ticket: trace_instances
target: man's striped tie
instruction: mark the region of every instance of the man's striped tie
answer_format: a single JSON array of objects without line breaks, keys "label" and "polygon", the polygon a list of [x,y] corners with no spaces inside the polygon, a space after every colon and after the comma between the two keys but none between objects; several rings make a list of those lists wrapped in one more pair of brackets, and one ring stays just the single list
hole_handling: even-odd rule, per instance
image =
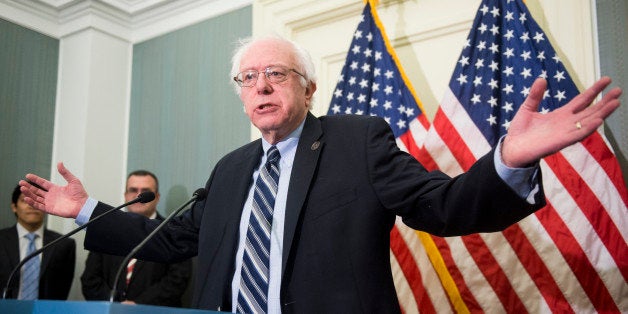
[{"label": "man's striped tie", "polygon": [[[22,276],[22,281],[21,285],[20,298],[22,300],[33,300],[38,299],[39,285],[40,264],[40,260],[39,256],[35,256],[29,260],[24,264],[24,268]],[[34,233],[28,233],[25,237],[29,239],[29,244],[27,249],[26,256],[30,255],[30,254],[36,250],[35,240],[38,235]]]},{"label": "man's striped tie", "polygon": [[270,237],[275,200],[278,188],[280,154],[276,146],[271,146],[267,153],[268,158],[261,170],[255,184],[252,208],[246,238],[241,273],[241,277],[237,308],[237,313],[267,313],[268,284],[269,280]]},{"label": "man's striped tie", "polygon": [[126,282],[127,286],[127,288],[129,284],[132,277],[134,268],[137,261],[137,259],[133,258],[132,258],[127,265]]}]

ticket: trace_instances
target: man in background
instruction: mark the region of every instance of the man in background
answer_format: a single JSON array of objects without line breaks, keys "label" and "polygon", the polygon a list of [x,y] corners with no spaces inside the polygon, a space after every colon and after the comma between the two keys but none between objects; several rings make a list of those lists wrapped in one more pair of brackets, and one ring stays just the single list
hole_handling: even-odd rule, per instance
[{"label": "man in background", "polygon": [[[70,290],[73,278],[75,265],[75,240],[67,238],[50,247],[41,254],[32,258],[24,264],[11,281],[7,291],[7,297],[25,300],[45,299],[66,300]],[[59,233],[46,229],[44,225],[45,213],[34,208],[24,202],[24,197],[18,185],[14,188],[10,206],[16,217],[17,221],[15,226],[0,230],[0,284],[4,289],[12,271],[21,260],[36,250],[60,237]]]},{"label": "man in background", "polygon": [[[182,297],[188,285],[191,274],[192,264],[191,259],[178,263],[166,264],[142,261],[132,258],[126,267],[125,277],[118,279],[117,295],[116,300],[125,303],[133,303],[177,307],[182,306]],[[119,256],[90,252],[86,261],[85,269],[81,277],[83,295],[86,300],[109,300],[117,272],[125,257]],[[160,196],[158,189],[158,179],[153,173],[143,170],[133,171],[128,175],[124,194],[125,202],[135,199],[141,193],[149,191],[155,193],[155,200],[144,204],[136,203],[128,207],[128,211],[152,219],[163,220],[164,218],[157,213],[156,209]]]}]

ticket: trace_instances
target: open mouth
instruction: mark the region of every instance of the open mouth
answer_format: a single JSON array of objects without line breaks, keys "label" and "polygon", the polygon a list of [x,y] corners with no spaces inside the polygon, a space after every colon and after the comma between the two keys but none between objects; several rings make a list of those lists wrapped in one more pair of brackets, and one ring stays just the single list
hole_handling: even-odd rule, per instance
[{"label": "open mouth", "polygon": [[262,104],[257,107],[257,110],[267,110],[273,107],[273,105],[271,104]]}]

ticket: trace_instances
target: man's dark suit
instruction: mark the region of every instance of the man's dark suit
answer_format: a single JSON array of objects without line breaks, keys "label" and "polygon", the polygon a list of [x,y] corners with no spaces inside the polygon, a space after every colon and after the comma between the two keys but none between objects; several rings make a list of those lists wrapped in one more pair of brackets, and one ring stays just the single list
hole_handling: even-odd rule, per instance
[{"label": "man's dark suit", "polygon": [[[398,150],[389,126],[379,117],[333,116],[317,118],[308,114],[297,148],[288,193],[283,242],[281,304],[283,313],[346,313],[365,312],[384,313],[400,311],[392,278],[389,256],[390,231],[398,214],[412,228],[444,236],[501,230],[543,206],[544,193],[537,193],[536,206],[531,206],[513,192],[496,174],[492,153],[480,159],[467,173],[452,180],[440,172],[428,172],[411,156]],[[259,164],[263,152],[260,139],[231,152],[218,162],[207,183],[208,195],[205,201],[196,203],[193,208],[160,234],[160,239],[141,252],[144,259],[169,260],[198,254],[199,267],[195,281],[194,305],[201,308],[231,310],[231,281],[233,277],[241,211],[252,182],[252,173]],[[124,252],[130,250],[152,227],[149,221],[110,216],[101,224],[89,228],[85,243],[89,249]],[[125,232],[116,237],[109,234],[113,224]],[[95,215],[110,207],[98,204]]]},{"label": "man's dark suit", "polygon": [[[75,265],[75,251],[76,245],[73,239],[67,238],[48,248],[42,254],[39,290],[39,299],[66,300],[70,290],[73,278]],[[0,285],[4,288],[12,270],[20,261],[18,234],[16,226],[0,230]],[[19,291],[19,285],[20,275],[18,271],[12,280],[9,289],[6,296],[12,298],[17,298]],[[44,229],[43,244],[44,246],[61,236],[59,233]]]},{"label": "man's dark suit", "polygon": [[[182,306],[182,297],[187,288],[192,272],[192,260],[188,259],[182,262],[170,264],[150,262],[139,260],[135,264],[132,276],[127,289],[124,276],[119,279],[118,290],[124,292],[124,299],[133,301],[139,304],[145,304],[176,307]],[[86,300],[109,300],[112,287],[119,267],[125,257],[94,252],[90,252],[85,264],[85,269],[81,277],[82,291]],[[156,220],[163,221],[163,217],[157,216]]]}]

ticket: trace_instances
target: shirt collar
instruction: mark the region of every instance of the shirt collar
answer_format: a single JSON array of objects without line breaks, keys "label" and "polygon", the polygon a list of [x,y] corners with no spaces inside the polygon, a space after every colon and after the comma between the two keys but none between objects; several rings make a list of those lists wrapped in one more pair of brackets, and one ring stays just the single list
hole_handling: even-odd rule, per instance
[{"label": "shirt collar", "polygon": [[[302,132],[304,125],[306,119],[303,119],[299,126],[285,138],[276,144],[275,145],[279,151],[281,156],[283,161],[286,156],[288,151],[293,151],[297,144]],[[272,145],[269,143],[262,137],[262,144],[264,153],[264,157]]]},{"label": "shirt collar", "polygon": [[[30,232],[19,223],[16,223],[17,230],[18,234],[18,238],[22,238]],[[37,234],[40,239],[43,239],[43,232],[44,226],[42,223],[42,226],[33,232],[33,233]]]}]

